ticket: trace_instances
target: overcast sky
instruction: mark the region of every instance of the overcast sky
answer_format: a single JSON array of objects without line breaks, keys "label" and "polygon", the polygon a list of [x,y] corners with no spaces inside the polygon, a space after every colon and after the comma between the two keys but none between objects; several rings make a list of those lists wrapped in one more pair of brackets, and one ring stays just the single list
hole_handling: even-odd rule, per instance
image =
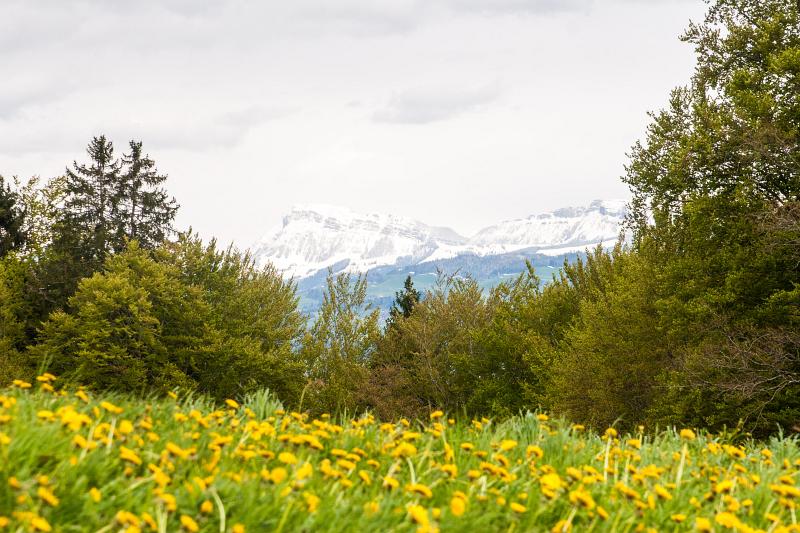
[{"label": "overcast sky", "polygon": [[0,175],[57,175],[74,159],[84,160],[84,149],[91,136],[106,133],[120,150],[137,138],[169,178],[167,187],[180,203],[179,227],[192,226],[203,234],[248,246],[278,222],[293,203],[327,203],[408,216],[469,234],[493,222],[602,198],[627,197],[627,188],[619,181],[630,145],[644,134],[648,111],[663,108],[671,88],[686,81],[693,67],[692,49],[677,39],[690,20],[701,20],[705,8],[701,0],[96,0],[0,0]]}]

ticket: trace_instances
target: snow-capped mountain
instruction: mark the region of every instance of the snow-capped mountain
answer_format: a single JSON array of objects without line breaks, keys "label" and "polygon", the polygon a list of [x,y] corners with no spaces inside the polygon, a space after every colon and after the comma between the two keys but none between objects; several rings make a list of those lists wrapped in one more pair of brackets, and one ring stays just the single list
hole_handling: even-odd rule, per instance
[{"label": "snow-capped mountain", "polygon": [[564,249],[581,250],[588,245],[605,244],[616,241],[620,232],[620,226],[626,214],[626,202],[622,200],[595,200],[589,206],[563,208],[547,213],[532,215],[524,219],[504,221],[496,225],[482,229],[470,239],[470,244],[482,250],[481,255],[514,251],[531,248],[536,249],[541,253],[565,253]]},{"label": "snow-capped mountain", "polygon": [[450,259],[465,255],[486,257],[524,250],[542,255],[561,255],[582,250],[599,244],[610,245],[617,241],[625,213],[625,201],[594,201],[589,206],[565,208],[516,220],[510,220],[482,229],[469,239],[448,228],[430,226],[416,220],[385,214],[360,214],[345,208],[322,205],[302,205],[293,207],[280,224],[254,246],[254,255],[260,263],[270,262],[287,275],[302,279],[329,268],[335,271],[365,272],[390,265],[406,266]]}]

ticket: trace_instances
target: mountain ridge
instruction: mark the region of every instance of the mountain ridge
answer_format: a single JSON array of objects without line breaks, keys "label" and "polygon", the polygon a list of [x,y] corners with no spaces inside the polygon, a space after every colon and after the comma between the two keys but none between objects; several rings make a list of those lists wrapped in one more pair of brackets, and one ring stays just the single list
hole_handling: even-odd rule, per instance
[{"label": "mountain ridge", "polygon": [[378,268],[394,266],[403,267],[418,264],[449,260],[464,255],[483,257],[497,256],[524,251],[528,254],[555,256],[575,253],[598,244],[609,246],[618,240],[626,210],[625,200],[596,200],[585,206],[563,207],[549,212],[534,214],[522,219],[505,220],[481,229],[469,238],[448,227],[432,226],[411,218],[381,213],[360,213],[344,207],[324,204],[296,204],[286,216],[253,247],[255,259],[261,264],[269,262],[288,276],[298,279],[308,278],[331,267],[334,271],[365,272]]}]

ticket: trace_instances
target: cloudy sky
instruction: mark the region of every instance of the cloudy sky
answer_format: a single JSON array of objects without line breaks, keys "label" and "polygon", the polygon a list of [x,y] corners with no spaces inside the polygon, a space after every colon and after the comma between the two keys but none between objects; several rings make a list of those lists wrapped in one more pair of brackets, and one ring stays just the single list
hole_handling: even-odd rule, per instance
[{"label": "cloudy sky", "polygon": [[169,174],[168,187],[182,205],[178,225],[247,245],[261,237],[294,203],[328,203],[413,217],[470,234],[489,223],[601,198],[625,197],[628,191],[619,180],[631,144],[644,133],[648,112],[664,106],[670,89],[688,79],[694,62],[691,48],[677,39],[691,18],[699,21],[705,8],[698,0],[95,0],[1,0],[0,17],[0,174],[55,176],[74,159],[81,159],[90,136],[105,133],[122,149],[130,139],[140,139],[161,170]]}]

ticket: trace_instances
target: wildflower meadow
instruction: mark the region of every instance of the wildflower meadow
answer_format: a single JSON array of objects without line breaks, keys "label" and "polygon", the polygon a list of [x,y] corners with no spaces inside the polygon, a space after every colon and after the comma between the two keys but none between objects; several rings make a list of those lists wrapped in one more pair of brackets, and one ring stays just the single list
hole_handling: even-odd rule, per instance
[{"label": "wildflower meadow", "polygon": [[529,413],[502,421],[454,419],[437,410],[426,420],[377,421],[370,415],[337,419],[287,411],[266,391],[216,406],[206,397],[173,395],[145,400],[117,395],[97,396],[81,389],[57,390],[55,376],[45,374],[34,384],[16,380],[13,387],[0,391],[0,529],[11,531],[212,531],[241,533],[247,531],[637,531],[798,531],[800,451],[795,438],[774,438],[768,442],[735,443],[732,439],[686,429],[621,435],[612,427],[600,435],[542,414]]}]

